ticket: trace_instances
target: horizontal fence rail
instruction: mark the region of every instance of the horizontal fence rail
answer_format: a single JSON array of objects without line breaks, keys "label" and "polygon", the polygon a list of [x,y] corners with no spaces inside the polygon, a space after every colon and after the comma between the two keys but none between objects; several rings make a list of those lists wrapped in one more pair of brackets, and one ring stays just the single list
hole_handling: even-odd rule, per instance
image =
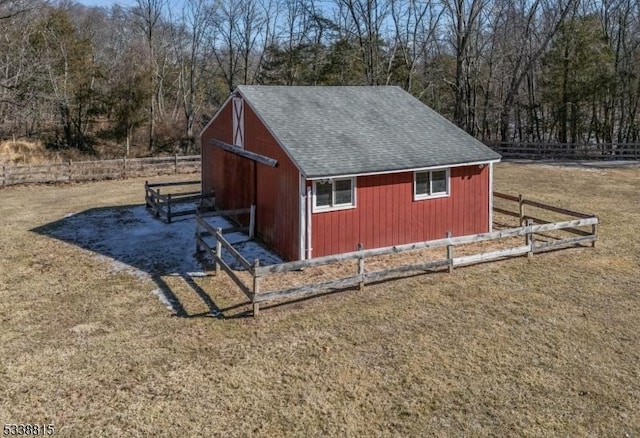
[{"label": "horizontal fence rail", "polygon": [[640,160],[640,143],[610,143],[588,144],[546,143],[487,143],[487,145],[507,159],[555,160],[559,159],[570,160]]},{"label": "horizontal fence rail", "polygon": [[[598,218],[592,215],[554,206],[512,195],[494,192],[495,197],[513,203],[514,211],[503,209],[508,215],[519,219],[519,226],[486,233],[453,237],[449,232],[445,238],[415,243],[372,249],[363,249],[361,245],[352,252],[266,266],[260,266],[257,259],[252,263],[247,260],[226,241],[221,229],[214,229],[199,215],[196,236],[198,250],[206,249],[213,257],[217,270],[224,269],[252,302],[254,317],[258,312],[261,304],[276,300],[297,299],[338,289],[357,287],[363,291],[365,284],[399,277],[408,273],[420,273],[444,271],[452,272],[454,268],[526,255],[530,257],[537,253],[565,248],[590,243],[593,247],[598,238]],[[357,260],[356,273],[339,278],[277,290],[261,291],[261,281],[270,276],[310,268],[335,264]],[[446,251],[441,258],[373,271],[366,271],[366,259],[440,247]],[[507,242],[509,247],[469,254],[468,246],[464,255],[456,254],[456,248],[483,242],[499,241],[503,239],[512,239]],[[231,254],[251,277],[253,284],[245,284],[240,278],[221,258],[223,248]],[[536,219],[526,213],[533,208],[569,217],[557,221]],[[216,250],[206,243],[203,237],[203,231],[216,237]],[[548,233],[557,231],[569,232],[570,238],[563,235],[550,237]]]},{"label": "horizontal fence rail", "polygon": [[[259,266],[259,261],[255,259],[252,265],[224,236],[225,233],[242,231],[247,233],[249,237],[253,237],[254,233],[255,215],[256,210],[254,204],[249,208],[233,210],[203,212],[197,211],[196,216],[196,230],[195,234],[196,244],[196,253],[205,252],[212,258],[216,275],[219,273],[220,269],[224,270],[234,282],[248,298],[252,300],[257,292],[259,287],[254,275],[255,271]],[[227,217],[236,216],[242,214],[249,214],[250,218],[248,227],[233,227],[225,229],[218,227],[215,228],[204,219],[208,217],[222,216]],[[247,286],[231,267],[224,259],[223,254],[223,250],[227,253],[254,278],[253,285]],[[205,237],[214,237],[215,245],[210,244]]]},{"label": "horizontal fence rail", "polygon": [[254,274],[259,277],[266,276],[277,273],[282,273],[357,259],[363,257],[372,257],[393,254],[422,249],[439,248],[449,246],[454,246],[519,236],[547,231],[568,229],[581,226],[593,225],[598,223],[598,219],[595,217],[585,218],[585,219],[519,227],[494,232],[477,234],[468,236],[452,237],[410,244],[364,250],[315,258],[307,260],[283,263],[275,265],[260,267]]},{"label": "horizontal fence rail", "polygon": [[205,201],[213,203],[214,193],[203,193],[199,190],[187,191],[182,191],[171,193],[161,193],[162,190],[168,187],[172,189],[196,186],[200,187],[201,181],[197,180],[195,181],[184,181],[160,183],[153,183],[145,182],[145,204],[147,208],[153,211],[154,215],[171,224],[173,217],[196,214],[198,206],[194,205],[190,208],[184,208],[185,204],[194,203],[199,200],[202,205]]},{"label": "horizontal fence rail", "polygon": [[128,158],[92,161],[69,161],[62,163],[52,163],[32,165],[28,164],[0,164],[0,186],[37,183],[80,182],[84,181],[114,179],[123,179],[136,177],[184,173],[192,173],[200,171],[201,163],[201,155],[192,155],[190,156],[156,157],[144,158]]}]

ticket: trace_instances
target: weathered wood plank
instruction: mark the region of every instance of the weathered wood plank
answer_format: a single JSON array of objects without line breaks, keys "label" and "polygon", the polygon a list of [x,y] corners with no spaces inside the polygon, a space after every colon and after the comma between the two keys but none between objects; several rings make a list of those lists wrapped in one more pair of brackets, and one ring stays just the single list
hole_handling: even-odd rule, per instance
[{"label": "weathered wood plank", "polygon": [[510,237],[522,236],[530,232],[534,233],[567,228],[573,228],[581,226],[592,225],[599,221],[596,217],[547,224],[535,225],[529,227],[520,227],[492,232],[473,235],[439,239],[423,242],[352,252],[328,256],[261,267],[255,274],[260,276],[325,265],[338,262],[356,259],[361,256],[370,257],[385,255],[415,250],[473,243]]},{"label": "weathered wood plank", "polygon": [[[257,317],[259,313],[260,304],[255,301],[255,297],[260,293],[260,278],[253,275],[252,307],[253,305],[253,317]],[[258,268],[260,264],[258,259],[254,259],[254,270]]]},{"label": "weathered wood plank", "polygon": [[218,251],[221,241],[216,241],[216,251],[214,251],[204,239],[197,232],[196,239],[201,248],[203,248],[207,251],[214,261],[215,267],[216,272],[218,272],[220,267],[222,267],[236,284],[249,299],[253,299],[253,295],[251,291],[242,281],[235,273],[227,263],[218,255]]},{"label": "weathered wood plank", "polygon": [[[167,162],[174,165],[175,155],[170,157],[157,157],[135,158],[129,158],[127,162],[134,163],[144,163],[163,162]],[[199,160],[201,155],[191,155],[189,156],[178,156],[178,161]],[[116,160],[104,160],[107,161],[118,161]]]},{"label": "weathered wood plank", "polygon": [[433,272],[442,270],[448,268],[450,262],[446,259],[439,260],[420,264],[407,265],[395,268],[391,268],[383,270],[374,271],[365,273],[365,282],[381,281],[389,278],[393,278],[401,274],[412,272]]},{"label": "weathered wood plank", "polygon": [[[575,228],[563,228],[562,231],[564,231],[580,235],[585,236],[591,235],[593,233]],[[554,222],[541,219],[526,215],[525,214],[524,219],[531,219],[537,224],[547,224],[554,223]]]},{"label": "weathered wood plank", "polygon": [[206,240],[202,238],[205,237],[197,232],[196,231],[196,236],[197,248],[201,248],[208,252],[211,257],[215,262],[216,253],[206,241]]},{"label": "weathered wood plank", "polygon": [[217,232],[212,226],[203,220],[202,219],[200,215],[196,216],[196,222],[198,226],[200,226],[206,230],[210,235],[215,236]]},{"label": "weathered wood plank", "polygon": [[163,208],[163,204],[157,203],[156,206],[156,210],[158,214],[165,217],[165,219],[168,219],[169,215],[168,210],[167,210]]},{"label": "weathered wood plank", "polygon": [[190,185],[201,184],[201,180],[194,180],[190,181],[186,181],[170,182],[148,183],[148,187],[167,187],[171,186]]},{"label": "weathered wood plank", "polygon": [[184,197],[198,196],[202,195],[200,190],[195,190],[197,191],[179,192],[173,192],[171,193],[173,197],[177,200]]},{"label": "weathered wood plank", "polygon": [[228,250],[233,257],[240,263],[245,270],[253,275],[253,266],[225,239],[223,235],[216,230],[209,224],[204,221],[200,216],[196,217],[197,224],[203,228],[211,234],[224,248]]},{"label": "weathered wood plank", "polygon": [[589,235],[590,236],[585,236],[565,239],[557,241],[538,243],[534,244],[534,252],[542,252],[551,250],[564,248],[578,245],[584,243],[589,243],[593,242],[597,240],[597,236]]},{"label": "weathered wood plank", "polygon": [[453,259],[453,266],[462,266],[495,260],[506,257],[512,257],[528,253],[530,249],[530,245],[526,245],[517,247],[501,250],[458,257]]},{"label": "weathered wood plank", "polygon": [[196,195],[183,196],[182,194],[178,194],[172,193],[172,198],[171,203],[176,204],[192,202],[204,199],[213,197],[213,195],[209,194],[203,194],[205,195],[200,194]]},{"label": "weathered wood plank", "polygon": [[251,160],[274,168],[277,164],[277,160],[243,149],[228,144],[216,139],[211,139],[210,144],[221,149],[231,153]]},{"label": "weathered wood plank", "polygon": [[200,213],[199,217],[203,218],[219,216],[229,216],[243,214],[250,214],[251,208],[243,208],[245,209],[227,210],[218,210],[203,212]]},{"label": "weathered wood plank", "polygon": [[503,214],[514,217],[519,218],[519,214],[516,212],[499,208],[494,206],[493,210],[494,212]]},{"label": "weathered wood plank", "polygon": [[[132,159],[126,158],[96,161],[70,161],[63,163],[55,163],[16,165],[7,165],[2,179],[5,185],[14,184],[41,183],[78,181],[87,181],[111,179],[119,179],[156,174],[175,173],[175,157],[167,158],[148,158]],[[188,157],[177,157],[179,165],[184,162],[196,170],[200,167],[200,156],[190,156]],[[13,177],[8,176],[13,173]]]},{"label": "weathered wood plank", "polygon": [[360,275],[354,275],[356,276],[347,277],[336,280],[313,284],[272,292],[267,292],[254,297],[254,302],[261,302],[270,301],[283,298],[291,298],[312,295],[328,291],[331,289],[341,289],[357,286],[360,280]]},{"label": "weathered wood plank", "polygon": [[218,266],[222,267],[222,268],[250,300],[253,300],[253,295],[251,291],[242,281],[235,273],[225,261],[220,257],[216,257],[214,253],[214,260]]},{"label": "weathered wood plank", "polygon": [[502,154],[504,158],[521,158],[542,159],[554,159],[558,158],[579,160],[586,159],[600,160],[625,159],[638,159],[638,143],[621,144],[615,143],[601,143],[594,145],[585,145],[549,143],[502,143],[500,144],[490,144],[490,147]]},{"label": "weathered wood plank", "polygon": [[[245,270],[253,275],[253,266],[233,247],[228,241],[227,242],[221,234],[219,240],[223,247],[228,250],[231,255],[240,263]],[[218,233],[214,237],[218,240]]]},{"label": "weathered wood plank", "polygon": [[255,233],[255,215],[256,207],[255,205],[251,205],[250,210],[250,216],[249,229],[248,233],[250,238],[253,238]]},{"label": "weathered wood plank", "polygon": [[533,225],[532,228],[532,232],[536,233],[553,230],[558,230],[577,227],[597,224],[599,222],[597,217],[588,217],[583,219],[567,221],[556,222],[547,224]]},{"label": "weathered wood plank", "polygon": [[494,191],[493,194],[493,196],[499,198],[508,200],[518,202],[519,200],[518,196],[511,195],[499,192]]},{"label": "weathered wood plank", "polygon": [[523,199],[523,204],[547,210],[567,215],[582,218],[586,218],[593,217],[593,215],[578,212],[571,210],[553,206],[539,202],[525,199]]}]

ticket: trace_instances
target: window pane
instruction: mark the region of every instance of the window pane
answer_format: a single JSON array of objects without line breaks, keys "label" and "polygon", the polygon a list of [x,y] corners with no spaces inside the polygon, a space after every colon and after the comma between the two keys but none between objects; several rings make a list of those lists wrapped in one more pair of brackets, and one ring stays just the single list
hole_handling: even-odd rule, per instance
[{"label": "window pane", "polygon": [[327,182],[316,182],[316,207],[327,207],[331,206],[332,185]]},{"label": "window pane", "polygon": [[431,194],[439,193],[447,193],[447,184],[446,171],[432,171],[432,189]]},{"label": "window pane", "polygon": [[415,195],[429,195],[429,172],[416,172],[415,177]]},{"label": "window pane", "polygon": [[335,205],[340,205],[349,204],[349,205],[353,203],[352,198],[352,179],[342,180],[335,181]]}]

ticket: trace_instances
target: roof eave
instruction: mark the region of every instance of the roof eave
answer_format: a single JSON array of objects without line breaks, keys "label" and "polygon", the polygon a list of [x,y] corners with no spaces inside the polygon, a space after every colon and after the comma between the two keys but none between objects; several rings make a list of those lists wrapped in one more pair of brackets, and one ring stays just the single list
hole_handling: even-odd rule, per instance
[{"label": "roof eave", "polygon": [[261,115],[252,104],[250,100],[242,91],[242,86],[238,86],[235,91],[235,93],[238,93],[250,107],[252,111],[260,121],[262,124],[284,152],[289,159],[294,165],[298,170],[303,177],[307,179],[307,174],[302,167],[293,157],[290,152],[280,139],[276,135],[269,125],[266,122]]},{"label": "roof eave", "polygon": [[446,168],[493,164],[501,161],[501,156],[500,158],[466,162],[442,164],[427,166],[423,166],[407,168],[387,170],[383,171],[366,171],[357,173],[343,174],[331,174],[313,175],[305,176],[306,179],[311,180],[334,178],[348,178],[355,177],[379,175],[400,173],[439,169]]},{"label": "roof eave", "polygon": [[202,136],[205,132],[213,123],[219,116],[223,110],[229,102],[234,96],[236,92],[232,92],[227,98],[221,105],[213,116],[210,120],[202,129],[199,134],[199,137],[203,137]]}]

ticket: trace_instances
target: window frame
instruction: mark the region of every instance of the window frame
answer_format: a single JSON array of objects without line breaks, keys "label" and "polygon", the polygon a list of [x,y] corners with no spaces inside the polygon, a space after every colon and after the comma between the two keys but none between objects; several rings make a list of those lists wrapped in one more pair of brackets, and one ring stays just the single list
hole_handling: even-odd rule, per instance
[{"label": "window frame", "polygon": [[[435,169],[431,169],[419,170],[413,172],[413,200],[416,201],[449,197],[451,192],[450,175],[450,168],[439,168]],[[446,192],[433,192],[433,173],[445,171]],[[429,193],[425,194],[418,194],[417,189],[416,178],[418,174],[424,174],[424,173],[428,174],[429,186]]]},{"label": "window frame", "polygon": [[[336,211],[356,208],[356,196],[357,192],[356,177],[349,177],[345,178],[337,178],[321,179],[312,181],[312,196],[313,200],[312,205],[312,212],[314,213]],[[351,181],[351,203],[347,204],[335,204],[336,200],[336,181]],[[331,205],[327,206],[317,206],[317,184],[328,182],[331,184]]]}]

